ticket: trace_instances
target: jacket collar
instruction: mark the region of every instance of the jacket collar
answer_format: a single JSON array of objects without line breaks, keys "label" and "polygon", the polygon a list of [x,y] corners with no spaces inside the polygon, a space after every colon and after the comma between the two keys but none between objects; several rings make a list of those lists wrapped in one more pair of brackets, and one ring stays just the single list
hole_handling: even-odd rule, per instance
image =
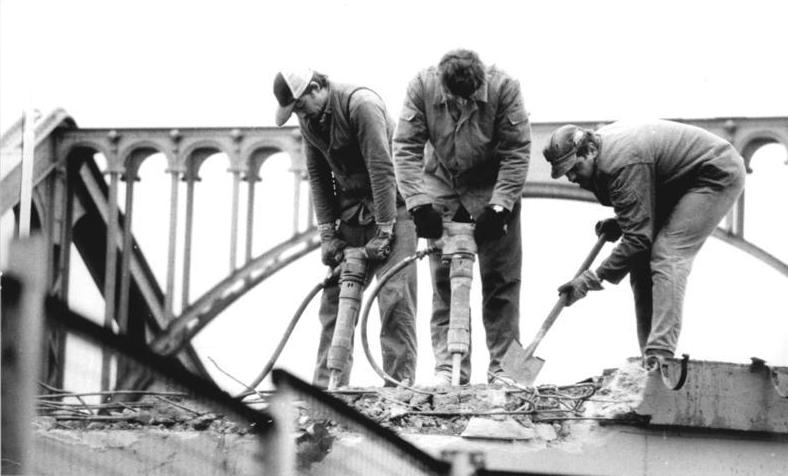
[{"label": "jacket collar", "polygon": [[[485,80],[481,86],[471,95],[470,99],[479,102],[488,103],[488,82],[486,77]],[[443,84],[439,78],[439,81],[441,96],[439,104],[447,104],[450,94],[445,88]]]}]

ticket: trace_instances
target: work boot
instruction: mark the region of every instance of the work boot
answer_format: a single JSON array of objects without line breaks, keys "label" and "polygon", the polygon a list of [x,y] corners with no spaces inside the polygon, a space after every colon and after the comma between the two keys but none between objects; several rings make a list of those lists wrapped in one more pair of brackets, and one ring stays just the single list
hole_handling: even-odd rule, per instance
[{"label": "work boot", "polygon": [[[425,382],[419,383],[419,387],[427,388],[434,387],[451,387],[451,372],[437,371]],[[460,379],[460,385],[468,385],[468,382],[463,382],[461,377]]]},{"label": "work boot", "polygon": [[437,372],[421,386],[426,387],[445,387],[451,385],[451,374],[447,372]]},{"label": "work boot", "polygon": [[516,380],[504,372],[498,372],[488,377],[488,384],[501,384],[509,386],[516,386]]},{"label": "work boot", "polygon": [[643,366],[647,372],[658,371],[661,367],[665,360],[665,359],[674,357],[672,356],[674,355],[670,352],[662,350],[650,350],[645,353],[643,362]]}]

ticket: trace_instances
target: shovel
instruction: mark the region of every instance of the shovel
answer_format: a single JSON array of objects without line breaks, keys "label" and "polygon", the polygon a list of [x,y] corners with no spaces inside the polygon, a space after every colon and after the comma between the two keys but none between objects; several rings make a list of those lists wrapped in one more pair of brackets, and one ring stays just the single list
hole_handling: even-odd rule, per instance
[{"label": "shovel", "polygon": [[[537,347],[555,321],[566,304],[567,294],[561,294],[558,300],[552,309],[534,338],[527,348],[523,349],[519,341],[514,339],[509,346],[500,363],[502,370],[520,384],[527,386],[532,386],[544,363],[544,359],[533,355]],[[606,234],[602,233],[592,249],[581,265],[574,277],[578,276],[588,269],[607,240]]]}]

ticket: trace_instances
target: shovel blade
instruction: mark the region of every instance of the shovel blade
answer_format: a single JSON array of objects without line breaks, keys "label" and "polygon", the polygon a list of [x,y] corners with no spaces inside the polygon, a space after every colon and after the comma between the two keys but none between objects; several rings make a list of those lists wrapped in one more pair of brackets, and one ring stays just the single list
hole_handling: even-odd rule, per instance
[{"label": "shovel blade", "polygon": [[513,340],[510,344],[500,363],[502,368],[507,375],[511,377],[519,384],[526,386],[532,386],[536,379],[545,361],[539,357],[529,356],[517,340]]}]

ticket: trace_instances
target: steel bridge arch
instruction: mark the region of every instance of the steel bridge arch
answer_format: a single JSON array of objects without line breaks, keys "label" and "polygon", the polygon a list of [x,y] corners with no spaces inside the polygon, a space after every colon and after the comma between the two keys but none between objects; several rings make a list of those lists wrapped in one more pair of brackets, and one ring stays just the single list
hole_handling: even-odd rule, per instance
[{"label": "steel bridge arch", "polygon": [[292,237],[260,255],[221,281],[182,311],[181,315],[174,319],[163,333],[156,337],[151,344],[151,349],[166,355],[176,354],[185,346],[209,323],[235,301],[275,273],[319,247],[319,234],[314,227]]},{"label": "steel bridge arch", "polygon": [[[312,228],[304,232],[297,234],[264,253],[230,275],[204,294],[184,310],[152,344],[153,349],[166,354],[175,354],[186,345],[210,322],[240,297],[288,265],[319,247],[319,234]],[[535,182],[528,185],[521,199],[552,199],[591,203],[598,203],[592,194],[572,184]],[[712,236],[764,263],[788,278],[788,265],[756,245],[721,227],[716,227]]]}]

